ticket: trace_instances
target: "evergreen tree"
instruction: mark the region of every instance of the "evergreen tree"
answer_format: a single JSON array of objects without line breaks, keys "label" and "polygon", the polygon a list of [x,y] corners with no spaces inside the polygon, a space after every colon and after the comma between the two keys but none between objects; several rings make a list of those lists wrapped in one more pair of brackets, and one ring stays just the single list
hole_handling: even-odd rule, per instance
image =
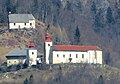
[{"label": "evergreen tree", "polygon": [[95,2],[93,2],[91,6],[91,11],[93,11],[96,15],[97,9]]},{"label": "evergreen tree", "polygon": [[95,15],[95,19],[94,23],[95,27],[101,27],[101,22],[100,13],[99,13]]},{"label": "evergreen tree", "polygon": [[107,22],[108,23],[114,23],[114,20],[112,11],[110,7],[108,7],[106,16]]},{"label": "evergreen tree", "polygon": [[116,10],[118,11],[117,12],[118,18],[120,18],[120,8]]},{"label": "evergreen tree", "polygon": [[62,5],[60,0],[53,0],[52,2],[56,7],[61,8]]},{"label": "evergreen tree", "polygon": [[106,54],[105,63],[110,65],[112,63],[112,59],[110,55],[110,53],[108,53]]},{"label": "evergreen tree", "polygon": [[116,19],[120,19],[120,11],[119,4],[117,2],[115,6],[117,7],[115,7],[116,9]]},{"label": "evergreen tree", "polygon": [[80,0],[77,4],[77,9],[78,7],[79,11],[82,11],[82,4]]},{"label": "evergreen tree", "polygon": [[28,81],[27,77],[24,82],[24,84],[29,84]]},{"label": "evergreen tree", "polygon": [[96,14],[94,20],[94,24],[95,26],[94,31],[96,32],[100,32],[101,28],[104,27],[104,19],[102,15],[102,11],[100,9]]},{"label": "evergreen tree", "polygon": [[34,4],[35,8],[38,8],[38,0],[34,0]]},{"label": "evergreen tree", "polygon": [[104,81],[103,76],[101,74],[98,79],[97,84],[105,84]]},{"label": "evergreen tree", "polygon": [[79,44],[80,40],[80,36],[81,36],[78,26],[77,25],[75,32],[75,38],[74,36],[75,42],[73,43],[78,44]]},{"label": "evergreen tree", "polygon": [[6,0],[6,7],[8,14],[11,10],[11,4],[10,0]]},{"label": "evergreen tree", "polygon": [[33,84],[33,75],[31,73],[29,80],[29,84]]},{"label": "evergreen tree", "polygon": [[12,5],[14,4],[10,1],[12,0],[6,0],[6,8],[8,15],[9,13],[10,12],[15,13],[16,11],[17,5],[19,4],[16,4]]},{"label": "evergreen tree", "polygon": [[37,12],[38,10],[38,6],[39,8],[38,4],[38,0],[33,0],[33,12]]},{"label": "evergreen tree", "polygon": [[71,4],[68,0],[67,3],[66,7],[68,9],[66,10],[71,10]]}]

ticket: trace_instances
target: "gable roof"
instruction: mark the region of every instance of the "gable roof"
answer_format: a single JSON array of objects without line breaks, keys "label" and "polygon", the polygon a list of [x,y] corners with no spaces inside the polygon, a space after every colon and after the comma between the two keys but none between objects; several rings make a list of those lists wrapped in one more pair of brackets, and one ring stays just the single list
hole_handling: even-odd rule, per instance
[{"label": "gable roof", "polygon": [[55,50],[62,51],[82,51],[95,50],[103,50],[97,46],[82,46],[68,45],[54,45]]},{"label": "gable roof", "polygon": [[[27,56],[27,50],[37,50],[33,48],[15,48],[9,52],[6,56],[8,57],[9,56]],[[37,52],[38,55],[43,55],[43,53]]]},{"label": "gable roof", "polygon": [[27,54],[27,49],[17,48],[14,49],[7,54],[6,56],[26,56]]},{"label": "gable roof", "polygon": [[12,23],[28,23],[30,19],[31,20],[34,20],[35,19],[33,15],[31,14],[10,14],[9,17],[9,22]]}]

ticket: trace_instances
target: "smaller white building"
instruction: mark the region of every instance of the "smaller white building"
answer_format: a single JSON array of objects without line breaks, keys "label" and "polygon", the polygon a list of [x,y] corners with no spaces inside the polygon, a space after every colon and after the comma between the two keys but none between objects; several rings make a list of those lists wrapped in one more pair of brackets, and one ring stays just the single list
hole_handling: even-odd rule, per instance
[{"label": "smaller white building", "polygon": [[6,55],[7,61],[7,66],[20,64],[21,63],[22,64],[27,63],[28,67],[29,66],[37,65],[37,57],[39,56],[38,53],[37,49],[34,49],[34,45],[32,41],[30,41],[30,43],[29,48],[16,48],[11,51]]},{"label": "smaller white building", "polygon": [[33,15],[31,14],[9,14],[8,18],[9,16],[9,29],[19,29],[28,28],[26,29],[30,28],[33,28],[34,30],[35,26],[35,19]]},{"label": "smaller white building", "polygon": [[7,66],[16,65],[20,63],[23,64],[25,63],[27,56],[27,50],[25,49],[16,48],[12,50],[6,55],[7,61]]},{"label": "smaller white building", "polygon": [[35,49],[28,49],[28,59],[27,59],[29,63],[29,66],[37,65],[37,50]]},{"label": "smaller white building", "polygon": [[7,56],[6,54],[7,62],[7,66],[21,64],[19,63],[23,64],[26,63],[29,65],[27,66],[37,65],[37,50],[36,49],[24,48],[16,48],[11,51],[10,52]]},{"label": "smaller white building", "polygon": [[48,33],[46,34],[45,47],[45,60],[46,64],[53,64],[68,63],[81,63],[96,64],[102,64],[102,49],[97,46],[85,46],[69,45],[54,45],[50,37],[50,34]]}]

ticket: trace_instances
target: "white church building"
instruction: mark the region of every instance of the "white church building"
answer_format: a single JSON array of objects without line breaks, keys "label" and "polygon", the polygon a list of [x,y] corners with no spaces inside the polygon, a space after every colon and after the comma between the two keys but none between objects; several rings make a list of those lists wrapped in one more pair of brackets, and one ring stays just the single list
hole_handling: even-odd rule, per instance
[{"label": "white church building", "polygon": [[81,63],[96,64],[102,64],[102,49],[97,46],[84,46],[68,45],[54,45],[52,41],[49,33],[46,33],[45,44],[45,60],[46,64],[53,64],[68,63]]}]

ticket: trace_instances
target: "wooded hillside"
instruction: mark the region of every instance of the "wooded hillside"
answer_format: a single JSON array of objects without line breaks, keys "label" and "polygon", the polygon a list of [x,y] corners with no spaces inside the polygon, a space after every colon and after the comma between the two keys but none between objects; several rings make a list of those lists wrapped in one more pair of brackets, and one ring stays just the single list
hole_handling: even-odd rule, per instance
[{"label": "wooded hillside", "polygon": [[[119,58],[120,60],[120,44],[119,46],[120,40],[120,0],[0,0],[0,22],[3,23],[7,23],[8,21],[7,14],[8,16],[9,11],[11,11],[11,13],[32,13],[35,17],[37,19],[45,24],[44,28],[47,28],[48,23],[50,25],[49,30],[49,31],[52,35],[55,44],[64,44],[83,45],[95,45],[100,46],[103,50],[103,54],[104,62],[107,64],[119,67],[120,63]],[[44,31],[44,32],[39,32],[39,34],[37,34],[42,36],[38,38],[33,38],[36,44],[37,48],[43,48],[43,43],[44,41],[45,29],[43,29]]]}]

